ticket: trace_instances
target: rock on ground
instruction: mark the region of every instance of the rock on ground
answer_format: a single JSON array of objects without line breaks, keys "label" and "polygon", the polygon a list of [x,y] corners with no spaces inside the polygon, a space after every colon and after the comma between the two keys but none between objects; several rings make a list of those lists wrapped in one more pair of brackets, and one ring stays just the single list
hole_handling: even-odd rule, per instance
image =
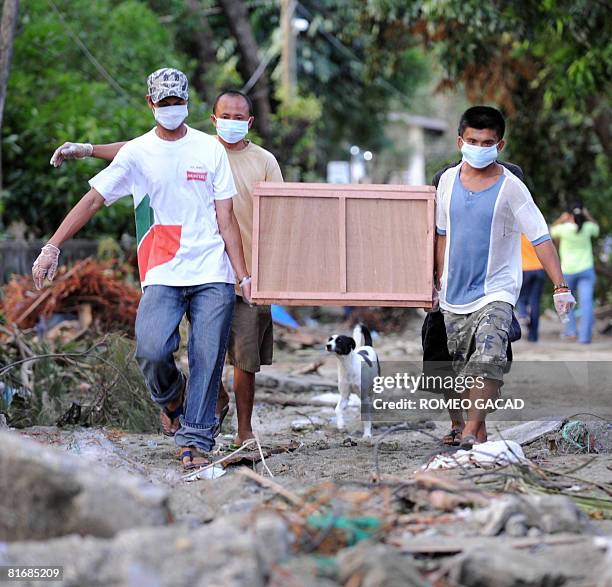
[{"label": "rock on ground", "polygon": [[342,585],[347,584],[353,577],[357,576],[361,579],[357,584],[363,587],[427,587],[431,585],[422,576],[411,558],[384,544],[376,544],[365,541],[354,547],[341,551],[338,556],[338,574]]},{"label": "rock on ground", "polygon": [[59,450],[47,447],[11,432],[0,432],[0,540],[12,541],[49,538],[75,533],[109,538],[124,529],[168,524],[171,518],[166,491],[139,478],[120,471],[107,469]]},{"label": "rock on ground", "polygon": [[[40,542],[9,543],[0,552],[0,565],[64,565],[63,587],[192,587],[263,587],[265,570],[262,566],[257,536],[245,528],[250,518],[237,519],[229,517],[195,529],[177,525],[161,528],[142,528],[121,532],[111,539],[71,536]],[[268,557],[265,565],[277,562]],[[35,583],[19,583],[25,587]]]},{"label": "rock on ground", "polygon": [[493,548],[472,550],[458,557],[450,571],[450,579],[463,587],[537,587],[555,587],[563,585],[567,578],[545,559],[505,546],[498,546]]}]

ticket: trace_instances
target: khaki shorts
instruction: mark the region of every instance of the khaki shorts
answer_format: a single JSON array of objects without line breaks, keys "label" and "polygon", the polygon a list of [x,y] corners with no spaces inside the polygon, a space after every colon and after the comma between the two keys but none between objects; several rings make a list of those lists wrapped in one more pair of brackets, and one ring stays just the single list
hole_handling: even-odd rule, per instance
[{"label": "khaki shorts", "polygon": [[512,307],[508,302],[495,301],[470,314],[458,314],[443,310],[444,320],[448,342],[448,350],[452,358],[453,367],[456,372],[468,375],[479,376],[503,381],[503,375],[507,360],[508,334],[512,320]]},{"label": "khaki shorts", "polygon": [[236,296],[235,306],[227,357],[231,365],[249,373],[257,373],[262,365],[272,365],[273,351],[273,326],[270,306],[250,306],[244,302],[241,296]]}]

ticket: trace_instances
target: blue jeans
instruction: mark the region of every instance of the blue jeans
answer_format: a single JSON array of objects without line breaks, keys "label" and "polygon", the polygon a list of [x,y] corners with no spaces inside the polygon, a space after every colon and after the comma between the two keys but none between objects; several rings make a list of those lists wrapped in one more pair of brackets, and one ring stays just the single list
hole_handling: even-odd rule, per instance
[{"label": "blue jeans", "polygon": [[590,343],[592,339],[593,317],[593,300],[596,277],[594,269],[591,268],[581,272],[570,274],[566,274],[565,278],[571,290],[577,293],[577,302],[580,313],[580,326],[577,330],[575,311],[569,313],[569,321],[566,325],[565,330],[565,336],[577,336],[578,342],[583,343]]},{"label": "blue jeans", "polygon": [[538,338],[540,310],[540,301],[544,286],[545,280],[545,271],[543,270],[532,270],[523,272],[523,281],[521,290],[517,305],[518,312],[521,318],[529,317],[528,341],[537,342]]},{"label": "blue jeans", "polygon": [[230,331],[235,299],[234,284],[222,283],[209,283],[201,285],[182,287],[178,286],[152,285],[146,287],[139,305],[136,321],[136,359],[142,371],[152,399],[162,407],[178,398],[183,386],[184,376],[177,367],[173,355],[178,349],[180,342],[179,325],[185,314],[190,322],[188,346],[189,377],[184,412],[180,419],[181,427],[175,435],[175,443],[180,446],[193,446],[209,452],[215,445],[213,434],[217,425],[215,409]]}]

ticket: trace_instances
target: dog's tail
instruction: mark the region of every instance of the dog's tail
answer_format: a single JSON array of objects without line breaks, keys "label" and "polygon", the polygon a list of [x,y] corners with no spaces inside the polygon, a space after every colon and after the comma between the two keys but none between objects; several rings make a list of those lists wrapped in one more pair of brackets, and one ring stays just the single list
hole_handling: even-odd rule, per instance
[{"label": "dog's tail", "polygon": [[353,331],[353,338],[355,341],[357,347],[364,346],[372,346],[372,339],[371,334],[368,328],[360,323],[356,325]]}]

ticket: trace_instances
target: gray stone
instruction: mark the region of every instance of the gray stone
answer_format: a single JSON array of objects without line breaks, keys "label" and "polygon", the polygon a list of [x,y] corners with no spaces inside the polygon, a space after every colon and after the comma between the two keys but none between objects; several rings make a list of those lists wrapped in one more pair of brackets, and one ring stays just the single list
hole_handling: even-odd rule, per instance
[{"label": "gray stone", "polygon": [[484,549],[473,549],[457,557],[451,564],[449,578],[456,584],[466,587],[556,587],[564,584],[567,578],[554,568],[553,564],[540,557],[534,556],[509,547],[498,546]]},{"label": "gray stone", "polygon": [[293,541],[293,536],[286,521],[279,515],[270,512],[258,515],[254,522],[253,533],[261,568],[264,575],[269,576],[273,566],[289,558],[291,551],[291,545]]},{"label": "gray stone", "polygon": [[402,554],[387,545],[364,541],[354,547],[342,550],[337,557],[339,579],[343,585],[354,576],[361,577],[360,587],[429,587],[429,582],[422,577],[412,558]]},{"label": "gray stone", "polygon": [[490,506],[476,512],[475,517],[483,526],[482,534],[490,536],[495,536],[505,531],[512,535],[524,535],[519,533],[519,520],[525,525],[526,531],[533,528],[549,534],[565,532],[572,533],[579,533],[584,530],[586,523],[586,517],[569,497],[560,495],[508,495],[493,501]]},{"label": "gray stone", "polygon": [[[263,587],[264,583],[252,535],[241,525],[232,520],[220,520],[209,525],[193,530],[178,525],[162,528],[142,528],[121,532],[111,539],[71,536],[49,540],[43,543],[35,542],[10,543],[0,550],[0,565],[62,565],[64,569],[63,587],[181,587]],[[24,587],[39,583],[19,583]]]},{"label": "gray stone", "polygon": [[10,541],[56,537],[74,533],[105,537],[109,537],[124,529],[143,526],[155,526],[167,524],[171,518],[165,491],[142,479],[117,470],[111,470],[56,449],[43,446],[14,432],[0,432],[0,540]]}]

